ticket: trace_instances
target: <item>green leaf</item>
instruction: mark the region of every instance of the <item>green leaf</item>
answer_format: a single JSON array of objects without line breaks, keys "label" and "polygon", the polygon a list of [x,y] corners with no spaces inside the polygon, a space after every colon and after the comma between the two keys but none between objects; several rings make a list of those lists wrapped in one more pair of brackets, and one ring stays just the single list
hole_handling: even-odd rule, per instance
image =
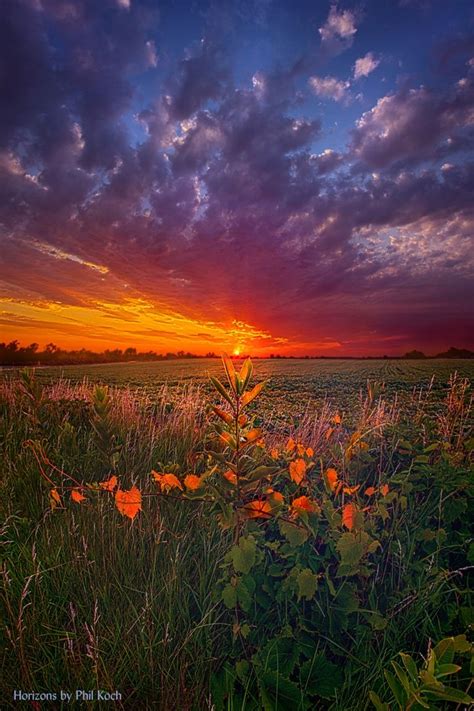
[{"label": "green leaf", "polygon": [[243,478],[244,481],[254,482],[259,480],[265,477],[271,476],[277,473],[279,469],[278,467],[270,466],[265,466],[263,465],[256,468]]},{"label": "green leaf", "polygon": [[355,612],[359,609],[359,599],[356,585],[346,582],[337,590],[336,597],[332,603],[334,607],[348,614]]},{"label": "green leaf", "polygon": [[343,685],[343,675],[339,667],[327,659],[323,652],[316,655],[301,666],[300,673],[300,685],[304,692],[312,696],[316,696],[329,699],[335,696],[335,691]]},{"label": "green leaf", "polygon": [[236,662],[236,673],[239,678],[239,679],[243,680],[247,677],[250,667],[249,662],[246,660],[240,660]]},{"label": "green leaf", "polygon": [[236,607],[237,603],[237,595],[236,590],[229,582],[224,588],[222,592],[222,599],[227,608],[232,609]]},{"label": "green leaf", "polygon": [[467,556],[467,560],[470,564],[474,564],[474,542],[471,542],[468,549]]},{"label": "green leaf", "polygon": [[231,397],[228,393],[223,385],[217,378],[211,377],[210,378],[210,379],[214,387],[227,402],[234,408],[234,404]]},{"label": "green leaf", "polygon": [[251,536],[245,537],[240,537],[238,545],[233,546],[231,550],[231,554],[234,570],[245,574],[249,572],[255,563],[256,557],[256,540]]},{"label": "green leaf", "polygon": [[392,673],[385,669],[384,674],[397,703],[402,710],[405,706],[406,696],[405,691],[400,683]]},{"label": "green leaf", "polygon": [[216,711],[224,711],[225,706],[224,706],[226,697],[233,692],[235,684],[235,674],[229,664],[225,664],[218,672],[211,675],[210,683],[212,700]]},{"label": "green leaf", "polygon": [[418,676],[418,672],[416,664],[412,657],[409,655],[404,653],[400,653],[400,656],[405,667],[412,681],[416,681]]},{"label": "green leaf", "polygon": [[428,671],[423,669],[419,672],[419,676],[424,685],[433,689],[438,688],[442,690],[443,686],[442,682],[438,681],[434,675]]},{"label": "green leaf", "polygon": [[471,643],[467,639],[465,634],[454,636],[453,640],[454,648],[455,652],[461,652],[459,653],[467,652],[471,651],[472,647]]},{"label": "green leaf", "polygon": [[438,663],[452,663],[454,656],[454,637],[448,637],[441,640],[434,648],[434,650]]},{"label": "green leaf", "polygon": [[281,534],[288,540],[289,544],[293,547],[299,546],[305,543],[309,536],[309,532],[305,529],[300,526],[294,524],[290,522],[284,521],[279,521],[279,526]]},{"label": "green leaf", "polygon": [[240,632],[243,638],[246,639],[249,635],[251,631],[251,630],[250,626],[246,623],[242,625]]},{"label": "green leaf", "polygon": [[337,543],[336,548],[340,556],[341,565],[353,569],[357,567],[364,554],[364,547],[361,541],[353,533],[347,532],[341,536]]},{"label": "green leaf", "polygon": [[219,462],[224,463],[226,463],[226,457],[223,453],[211,451],[209,451],[209,455],[213,458]]},{"label": "green leaf", "polygon": [[455,664],[447,663],[445,664],[441,664],[437,666],[436,671],[436,677],[439,678],[445,676],[454,674],[461,670],[462,667]]},{"label": "green leaf", "polygon": [[410,683],[407,675],[400,665],[394,661],[392,661],[392,666],[400,682],[408,695],[410,692]]},{"label": "green leaf", "polygon": [[470,696],[464,692],[460,690],[445,686],[443,690],[440,690],[425,692],[437,699],[441,699],[454,702],[466,704],[470,704],[474,703],[474,699]]},{"label": "green leaf", "polygon": [[330,578],[329,572],[327,569],[325,575],[326,582],[328,586],[329,591],[332,596],[335,597],[337,593],[334,585],[331,579]]},{"label": "green leaf", "polygon": [[240,579],[239,577],[236,588],[237,600],[240,606],[245,612],[249,611],[252,605],[253,590],[252,592],[241,577]]},{"label": "green leaf", "polygon": [[276,671],[280,674],[287,676],[291,676],[299,657],[300,651],[297,643],[293,636],[289,637],[277,637],[271,640],[257,653],[256,657],[257,661],[261,663],[263,669]]},{"label": "green leaf", "polygon": [[390,711],[388,704],[382,702],[380,698],[375,692],[371,691],[369,691],[369,697],[375,707],[377,711]]},{"label": "green leaf", "polygon": [[273,671],[266,671],[259,674],[258,681],[261,697],[265,711],[295,711],[300,707],[302,699],[301,692],[296,683]]},{"label": "green leaf", "polygon": [[372,612],[370,613],[366,613],[366,618],[372,628],[372,629],[380,631],[386,628],[389,621],[377,612]]},{"label": "green leaf", "polygon": [[317,586],[317,577],[308,567],[299,573],[297,578],[298,592],[298,600],[301,600],[301,598],[305,598],[307,600],[311,600],[314,596],[316,592]]}]

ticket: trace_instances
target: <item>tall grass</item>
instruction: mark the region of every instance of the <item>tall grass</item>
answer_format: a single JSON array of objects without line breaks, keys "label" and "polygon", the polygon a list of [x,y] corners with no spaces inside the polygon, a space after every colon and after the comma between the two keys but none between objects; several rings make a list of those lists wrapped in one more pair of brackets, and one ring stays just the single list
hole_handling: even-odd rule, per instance
[{"label": "tall grass", "polygon": [[[132,523],[119,515],[111,500],[105,496],[97,503],[52,510],[48,504],[48,491],[28,441],[41,442],[54,464],[81,482],[99,481],[110,473],[101,459],[93,426],[93,391],[86,383],[72,385],[63,380],[39,390],[27,378],[0,385],[0,446],[2,465],[0,496],[2,515],[2,707],[13,707],[12,690],[39,691],[87,689],[119,690],[122,695],[118,708],[211,709],[209,674],[224,662],[233,621],[215,593],[230,540],[209,515],[207,503],[156,497]],[[445,540],[435,532],[435,545],[420,549],[420,527],[429,519],[437,520],[437,531],[448,528],[441,515],[445,503],[459,502],[459,516],[464,515],[465,474],[469,469],[468,459],[455,460],[469,438],[471,415],[467,384],[454,379],[444,404],[433,411],[428,393],[415,395],[408,419],[394,398],[389,404],[372,389],[355,404],[352,417],[358,429],[372,432],[371,466],[378,478],[387,474],[400,481],[408,480],[406,460],[400,454],[400,443],[412,438],[417,448],[408,466],[410,472],[423,465],[415,457],[436,438],[449,443],[453,457],[444,469],[426,470],[426,487],[408,489],[406,505],[391,525],[391,543],[369,585],[368,593],[385,608],[386,626],[354,631],[353,645],[347,659],[345,683],[334,701],[321,702],[321,708],[367,709],[367,690],[379,686],[383,668],[401,650],[421,651],[428,641],[444,635],[451,624],[454,632],[461,632],[459,609],[468,610],[471,602],[464,556],[459,556],[459,565],[448,570],[437,563]],[[116,467],[125,485],[144,484],[152,471],[173,462],[181,473],[191,470],[206,430],[205,400],[199,387],[183,387],[176,406],[164,386],[156,400],[121,389],[110,389],[110,422],[121,453]],[[266,437],[267,448],[283,444],[290,435],[323,455],[337,437],[343,448],[352,433],[342,426],[329,443],[328,428],[337,411],[326,404],[317,415],[307,413],[296,427],[268,427]],[[456,539],[456,508],[449,515],[454,531],[447,544],[453,547],[452,562],[468,541]],[[460,484],[447,479],[447,487],[432,497],[429,486],[439,476],[458,477]]]}]

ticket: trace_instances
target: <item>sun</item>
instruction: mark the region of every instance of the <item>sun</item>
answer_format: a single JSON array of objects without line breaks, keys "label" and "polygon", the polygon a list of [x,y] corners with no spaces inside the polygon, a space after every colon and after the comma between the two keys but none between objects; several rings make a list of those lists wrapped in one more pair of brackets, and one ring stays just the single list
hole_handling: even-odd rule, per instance
[{"label": "sun", "polygon": [[233,351],[233,355],[235,356],[239,356],[241,352],[239,347],[235,347]]}]

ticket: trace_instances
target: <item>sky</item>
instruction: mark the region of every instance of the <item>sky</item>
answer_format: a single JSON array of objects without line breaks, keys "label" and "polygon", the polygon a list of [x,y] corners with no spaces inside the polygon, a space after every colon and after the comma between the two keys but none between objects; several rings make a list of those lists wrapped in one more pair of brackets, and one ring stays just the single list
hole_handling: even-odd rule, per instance
[{"label": "sky", "polygon": [[96,350],[135,347],[140,350],[309,355],[396,355],[415,348],[434,354],[449,347],[474,347],[474,7],[470,0],[365,0],[334,3],[321,0],[3,0],[0,30],[0,339]]}]

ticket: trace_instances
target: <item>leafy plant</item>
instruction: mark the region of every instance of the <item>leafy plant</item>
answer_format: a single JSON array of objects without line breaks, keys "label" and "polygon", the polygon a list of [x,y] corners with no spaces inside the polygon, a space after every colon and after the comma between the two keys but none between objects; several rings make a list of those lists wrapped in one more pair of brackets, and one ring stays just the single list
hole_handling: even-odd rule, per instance
[{"label": "leafy plant", "polygon": [[455,658],[464,655],[470,655],[470,664],[464,665],[465,669],[471,677],[467,690],[471,686],[474,673],[474,645],[470,644],[464,634],[459,636],[444,638],[434,647],[428,650],[427,658],[420,667],[412,657],[404,652],[399,654],[402,664],[395,661],[391,661],[392,671],[385,669],[384,674],[392,695],[391,703],[384,703],[374,691],[369,692],[370,698],[377,711],[388,711],[392,708],[402,709],[403,711],[439,708],[432,703],[446,701],[458,704],[473,704],[474,700],[467,692],[446,683],[446,677],[451,678],[463,670],[463,665],[453,663]]}]

